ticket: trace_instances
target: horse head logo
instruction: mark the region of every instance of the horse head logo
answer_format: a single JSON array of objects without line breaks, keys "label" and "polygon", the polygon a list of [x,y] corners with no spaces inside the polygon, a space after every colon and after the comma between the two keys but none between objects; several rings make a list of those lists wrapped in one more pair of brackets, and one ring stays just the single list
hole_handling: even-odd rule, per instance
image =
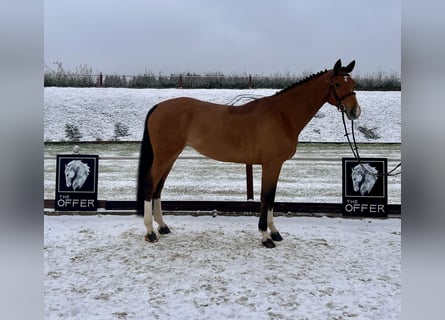
[{"label": "horse head logo", "polygon": [[371,192],[374,187],[375,183],[377,179],[378,170],[368,164],[358,164],[352,169],[352,173],[351,175],[353,183],[353,188],[355,192],[361,191],[360,192],[362,196],[366,194]]},{"label": "horse head logo", "polygon": [[65,171],[66,187],[72,187],[74,191],[80,189],[84,184],[89,174],[90,170],[89,166],[85,163],[79,160],[74,160],[65,165]]}]

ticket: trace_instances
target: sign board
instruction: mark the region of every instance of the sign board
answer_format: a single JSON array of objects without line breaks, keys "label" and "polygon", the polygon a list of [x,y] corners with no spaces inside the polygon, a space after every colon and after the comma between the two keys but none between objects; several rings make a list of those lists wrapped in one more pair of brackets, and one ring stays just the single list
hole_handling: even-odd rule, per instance
[{"label": "sign board", "polygon": [[56,187],[55,210],[64,211],[97,211],[97,196],[98,174],[98,165],[99,155],[85,155],[73,154],[71,155],[57,155],[56,174]]},{"label": "sign board", "polygon": [[387,158],[361,158],[360,163],[354,158],[342,158],[342,182],[343,192],[342,211],[345,216],[387,217],[388,212],[387,203],[387,178],[385,175],[387,172]]}]

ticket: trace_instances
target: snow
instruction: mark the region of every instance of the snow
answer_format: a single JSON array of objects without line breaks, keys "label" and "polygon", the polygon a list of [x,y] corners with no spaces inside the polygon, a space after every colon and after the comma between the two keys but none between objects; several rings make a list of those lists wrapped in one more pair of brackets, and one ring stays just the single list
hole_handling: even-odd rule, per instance
[{"label": "snow", "polygon": [[[45,114],[44,133],[44,141],[65,141],[65,124],[77,125],[82,135],[81,141],[112,140],[114,136],[114,125],[119,122],[128,127],[129,135],[119,139],[124,140],[140,141],[146,114],[151,107],[161,101],[178,96],[187,96],[218,103],[227,103],[240,95],[260,95],[265,96],[274,94],[277,90],[273,89],[234,90],[224,89],[128,89],[106,88],[44,88],[44,110]],[[323,146],[308,147],[300,144],[295,158],[304,160],[307,155],[308,161],[287,161],[283,167],[278,186],[277,201],[326,202],[341,202],[341,157],[353,156],[347,145]],[[208,160],[180,160],[175,165],[168,179],[163,195],[165,200],[245,200],[245,170],[243,166],[232,164],[224,164]],[[362,107],[362,117],[355,122],[356,127],[363,126],[376,131],[380,138],[375,140],[370,140],[357,130],[356,135],[362,157],[380,157],[389,158],[388,169],[393,168],[400,160],[400,146],[378,146],[374,143],[401,142],[401,97],[400,92],[367,92],[359,91],[356,96]],[[99,198],[111,200],[134,200],[139,147],[115,145],[88,145],[82,144],[80,152],[85,153],[99,154],[101,158],[99,173]],[[335,107],[326,104],[301,133],[299,141],[322,142],[341,142],[346,143],[340,114]],[[54,199],[55,161],[45,158],[45,199]],[[389,179],[389,203],[400,203],[400,176]],[[56,152],[47,152],[48,146],[45,146],[45,157],[54,156],[58,153],[71,153],[73,148],[62,145]],[[260,171],[254,167],[254,177],[255,199],[259,198]],[[134,157],[134,160],[104,159],[110,157]],[[199,155],[187,149],[182,155],[195,157]],[[331,162],[313,160],[330,157],[338,159]],[[373,142],[373,145],[359,145],[364,142]]]},{"label": "snow", "polygon": [[[324,319],[401,319],[401,219],[359,219],[299,217],[277,217],[274,221],[284,238],[273,250],[262,246],[257,228],[258,218],[250,216],[164,216],[173,233],[161,237],[154,245],[143,240],[145,229],[142,219],[135,216],[103,216],[99,213],[93,216],[44,216],[44,319]],[[220,90],[65,88],[44,88],[44,141],[65,141],[65,124],[77,125],[83,137],[82,141],[113,140],[114,125],[119,122],[128,127],[130,134],[120,140],[140,141],[146,112],[159,101],[179,96],[188,96],[219,103],[227,103],[239,94],[272,95],[277,90]],[[341,157],[351,155],[347,145],[300,145],[296,158],[287,162],[283,168],[277,190],[277,201],[341,202]],[[165,200],[245,200],[245,170],[243,166],[206,160],[178,159],[169,177],[163,196]],[[80,153],[100,154],[99,181],[99,199],[116,200],[134,200],[139,144],[87,144],[80,144]],[[370,141],[357,131],[358,142],[400,142],[400,92],[356,92],[362,108],[362,117],[355,123],[375,130],[381,138]],[[300,141],[323,142],[345,142],[340,116],[335,107],[326,104],[300,135]],[[55,154],[72,152],[72,145],[45,145],[44,183],[45,199],[54,199],[55,171]],[[400,145],[371,144],[361,147],[362,157],[388,157],[390,169],[400,156]],[[400,176],[388,180],[389,203],[400,203]],[[260,170],[254,166],[255,199],[259,199]],[[197,157],[193,150],[185,149],[183,156]],[[314,158],[335,158],[329,161]]]},{"label": "snow", "polygon": [[165,220],[172,230],[171,234],[162,236],[159,242],[154,244],[143,241],[144,227],[141,219],[134,216],[44,216],[44,307],[45,319],[312,319],[401,319],[401,219],[346,219],[340,218],[278,217],[274,220],[284,238],[273,250],[262,247],[257,229],[258,217],[165,216]]},{"label": "snow", "polygon": [[[146,114],[151,107],[164,100],[182,96],[193,97],[206,101],[224,104],[228,103],[239,95],[252,95],[269,96],[274,94],[278,91],[274,89],[253,89],[245,90],[223,89],[135,89],[113,88],[61,88],[49,87],[44,89],[44,141],[59,141],[68,140],[65,136],[65,124],[77,125],[82,136],[81,141],[112,140],[115,134],[114,129],[117,122],[128,128],[128,136],[121,137],[120,140],[141,141],[143,129]],[[377,139],[369,139],[358,130],[356,137],[359,142],[386,142],[401,143],[401,92],[391,92],[357,91],[357,98],[361,106],[362,112],[360,119],[355,121],[356,126],[362,126],[373,130],[381,137]],[[325,104],[318,113],[300,134],[299,141],[322,142],[345,142],[344,133],[340,114],[334,106]],[[242,99],[238,104],[248,102]]]}]

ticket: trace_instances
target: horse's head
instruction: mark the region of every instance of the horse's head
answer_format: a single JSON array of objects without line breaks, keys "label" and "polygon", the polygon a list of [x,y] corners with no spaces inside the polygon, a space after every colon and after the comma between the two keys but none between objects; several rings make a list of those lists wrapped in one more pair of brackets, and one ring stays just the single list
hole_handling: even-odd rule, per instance
[{"label": "horse's head", "polygon": [[363,195],[366,193],[370,193],[373,188],[375,183],[377,179],[376,175],[378,174],[378,170],[368,164],[359,164],[352,169],[351,177],[353,182],[353,188],[355,192],[359,191]]},{"label": "horse's head", "polygon": [[65,172],[66,184],[67,188],[72,186],[74,191],[81,188],[85,182],[90,172],[90,169],[88,165],[79,160],[74,160],[65,165]]},{"label": "horse's head", "polygon": [[355,192],[358,192],[360,189],[361,184],[365,177],[365,174],[363,168],[359,165],[358,165],[352,169],[351,177],[352,179],[353,184],[353,188]]},{"label": "horse's head", "polygon": [[69,187],[72,185],[72,181],[75,175],[75,171],[73,167],[73,161],[72,161],[66,165],[65,166],[65,174],[66,186]]},{"label": "horse's head", "polygon": [[341,67],[341,60],[339,59],[334,66],[332,75],[330,81],[330,87],[328,97],[328,102],[333,105],[334,105],[341,111],[346,113],[347,117],[351,120],[355,120],[359,118],[361,111],[360,107],[357,101],[354,89],[355,85],[355,81],[351,78],[349,74],[353,69],[355,65],[355,60],[345,67]]}]

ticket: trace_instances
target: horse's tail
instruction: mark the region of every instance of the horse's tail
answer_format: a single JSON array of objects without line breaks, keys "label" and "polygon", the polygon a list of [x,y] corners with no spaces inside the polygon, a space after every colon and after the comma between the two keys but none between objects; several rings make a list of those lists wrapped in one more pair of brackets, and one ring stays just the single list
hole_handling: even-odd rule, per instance
[{"label": "horse's tail", "polygon": [[151,142],[148,129],[148,120],[150,116],[157,106],[156,104],[154,107],[150,109],[146,117],[143,136],[141,144],[140,153],[138,172],[137,187],[137,192],[136,211],[137,215],[143,216],[144,204],[145,196],[144,191],[146,183],[147,176],[151,167],[153,163],[154,156]]}]

